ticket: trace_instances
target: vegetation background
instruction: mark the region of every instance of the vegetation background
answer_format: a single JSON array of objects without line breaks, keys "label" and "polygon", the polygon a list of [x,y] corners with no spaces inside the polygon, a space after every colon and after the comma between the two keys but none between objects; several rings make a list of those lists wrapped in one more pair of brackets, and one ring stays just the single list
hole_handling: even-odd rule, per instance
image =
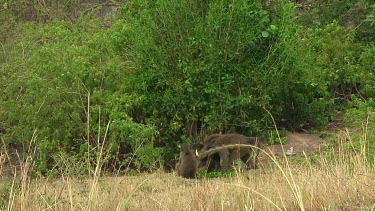
[{"label": "vegetation background", "polygon": [[[278,128],[291,131],[322,130],[337,112],[344,113],[347,120],[360,126],[375,106],[375,45],[375,13],[374,2],[370,0],[334,0],[329,2],[322,0],[288,1],[280,0],[234,1],[146,0],[116,1],[92,0],[52,1],[0,0],[0,44],[0,128],[1,140],[4,146],[18,149],[21,156],[33,155],[37,174],[43,175],[64,173],[79,174],[91,174],[101,148],[104,155],[103,168],[107,171],[154,171],[176,157],[181,142],[197,142],[208,133],[217,132],[264,136],[272,140],[274,125],[268,112],[272,113]],[[64,164],[66,160],[80,164],[68,170]],[[373,137],[369,146],[374,145]]]},{"label": "vegetation background", "polygon": [[[374,210],[375,163],[375,123],[373,119],[375,104],[375,2],[371,0],[235,0],[71,0],[65,1],[43,0],[0,0],[0,177],[4,172],[6,161],[19,164],[12,180],[0,181],[0,209],[11,210],[200,210]],[[259,171],[237,172],[236,177],[208,179],[209,175],[201,175],[199,180],[183,180],[168,172],[177,156],[181,142],[197,143],[210,133],[239,133],[249,136],[261,136],[274,143],[283,142],[278,136],[288,131],[311,132],[325,135],[327,125],[343,115],[343,127],[348,127],[341,135],[329,137],[324,153],[289,159],[269,156],[272,164],[265,163]],[[125,173],[128,177],[99,177],[104,174],[119,175]]]}]

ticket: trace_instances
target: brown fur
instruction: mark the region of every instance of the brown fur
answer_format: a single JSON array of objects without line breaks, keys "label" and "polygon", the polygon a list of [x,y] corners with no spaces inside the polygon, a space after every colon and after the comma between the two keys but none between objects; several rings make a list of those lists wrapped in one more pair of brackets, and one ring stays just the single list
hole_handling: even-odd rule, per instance
[{"label": "brown fur", "polygon": [[[198,160],[198,169],[204,169],[208,171],[212,171],[215,170],[220,169],[220,157],[218,153],[213,153],[211,155],[201,159],[202,160]],[[204,139],[203,144],[200,144],[200,146],[198,149],[198,151],[200,151],[208,149],[207,143],[212,143],[216,142],[216,140],[224,136],[225,135],[219,134],[211,134]]]},{"label": "brown fur", "polygon": [[197,160],[195,155],[188,144],[184,143],[182,146],[178,163],[176,165],[176,171],[177,175],[186,178],[194,178],[197,171]]},{"label": "brown fur", "polygon": [[204,140],[204,144],[206,144],[210,142],[214,141],[226,135],[220,134],[212,134],[210,135]]},{"label": "brown fur", "polygon": [[258,150],[255,148],[259,146],[259,139],[256,137],[247,137],[240,134],[227,134],[223,135],[219,134],[213,134],[206,139],[205,144],[201,150],[200,150],[198,159],[199,161],[198,168],[206,167],[209,171],[213,167],[219,163],[221,167],[222,171],[226,171],[233,167],[234,163],[238,160],[242,160],[246,164],[246,168],[256,168]]}]

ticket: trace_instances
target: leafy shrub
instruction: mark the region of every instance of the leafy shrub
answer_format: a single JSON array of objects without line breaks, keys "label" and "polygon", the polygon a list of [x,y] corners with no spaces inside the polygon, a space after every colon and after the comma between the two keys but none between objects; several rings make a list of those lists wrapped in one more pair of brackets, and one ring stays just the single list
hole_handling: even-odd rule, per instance
[{"label": "leafy shrub", "polygon": [[361,74],[363,73],[359,65],[359,57],[361,50],[360,45],[354,42],[355,32],[353,31],[348,31],[344,28],[338,25],[336,21],[324,28],[310,29],[307,31],[304,38],[301,42],[301,51],[305,52],[306,55],[304,59],[307,67],[311,68],[309,80],[312,80],[313,83],[320,86],[320,89],[329,91],[329,95],[335,98],[336,102],[347,102],[350,98],[352,94],[361,94]]},{"label": "leafy shrub", "polygon": [[[16,12],[25,8],[5,8],[0,15],[0,22],[5,25],[0,31],[1,38],[0,65],[0,132],[4,141],[26,148],[36,129],[38,151],[36,163],[40,172],[48,172],[52,169],[66,174],[66,160],[80,164],[69,166],[73,174],[81,174],[84,169],[94,164],[97,156],[104,156],[104,168],[111,169],[130,167],[139,170],[153,170],[165,161],[175,157],[179,141],[194,142],[207,132],[236,132],[248,135],[271,134],[274,127],[269,112],[274,116],[278,128],[295,129],[304,125],[315,126],[324,125],[330,112],[338,105],[342,105],[356,96],[365,99],[373,98],[374,92],[373,71],[375,51],[373,45],[363,46],[356,42],[356,33],[339,26],[336,22],[319,29],[301,30],[296,23],[294,5],[281,0],[261,1],[199,1],[135,0],[125,4],[121,15],[111,27],[89,16],[82,16],[72,21],[63,21],[59,14],[20,0],[26,8],[31,6],[37,13],[50,15],[48,19],[37,18],[35,22],[28,22]],[[67,4],[62,9],[75,14],[73,4],[81,6],[80,1]],[[100,154],[101,144],[104,144],[104,155]],[[55,4],[50,2],[45,7],[54,8]]]},{"label": "leafy shrub", "polygon": [[354,132],[352,135],[353,143],[348,143],[347,147],[352,149],[359,153],[366,153],[366,158],[367,156],[368,161],[373,163],[375,159],[375,124],[373,118],[375,111],[375,102],[372,98],[365,102],[360,99],[356,98],[351,103],[352,108],[348,109],[345,115],[345,123],[360,130],[362,132]]},{"label": "leafy shrub", "polygon": [[[196,134],[202,131],[238,132],[251,135],[272,126],[268,114],[262,107],[270,109],[277,119],[286,119],[290,129],[311,118],[315,119],[325,114],[329,99],[319,98],[321,94],[315,90],[311,82],[307,80],[295,49],[297,45],[297,27],[293,21],[293,5],[277,1],[266,4],[262,1],[210,1],[204,2],[180,1],[176,2],[164,1],[153,2],[138,0],[127,5],[123,12],[123,18],[115,24],[112,39],[118,54],[135,67],[128,80],[125,93],[136,93],[141,96],[137,110],[133,118],[155,125],[161,135],[161,146],[177,147],[173,140],[178,140],[183,134]],[[198,127],[189,127],[194,124]],[[196,138],[192,135],[188,138]]]},{"label": "leafy shrub", "polygon": [[319,89],[328,91],[330,96],[334,98],[337,104],[345,105],[351,99],[353,95],[362,98],[372,98],[374,95],[373,91],[374,83],[374,71],[373,67],[375,64],[375,51],[372,45],[364,46],[355,41],[355,31],[346,29],[338,25],[336,21],[323,28],[310,29],[306,32],[300,45],[301,54],[305,54],[304,61],[306,65],[306,69],[310,68],[308,80],[311,80]]},{"label": "leafy shrub", "polygon": [[[149,152],[153,150],[153,141],[156,134],[152,126],[135,123],[127,114],[132,108],[132,104],[137,102],[137,97],[131,94],[122,96],[116,95],[116,91],[121,87],[125,76],[127,67],[113,55],[111,44],[107,38],[110,31],[100,29],[100,25],[83,19],[81,25],[63,21],[56,21],[42,25],[35,23],[27,23],[18,25],[20,36],[14,37],[14,41],[3,47],[5,52],[10,51],[11,56],[2,65],[1,86],[5,88],[1,90],[0,104],[2,108],[0,112],[4,140],[8,143],[12,143],[18,146],[27,146],[34,130],[37,129],[38,145],[37,163],[39,171],[43,172],[62,163],[57,160],[60,156],[55,156],[62,152],[67,153],[82,161],[88,153],[92,155],[99,151],[98,140],[103,143],[107,122],[112,122],[105,145],[109,163],[113,163],[117,165],[107,165],[114,168],[125,165],[126,160],[122,158],[142,147],[141,141]],[[142,154],[133,157],[134,161],[140,160],[141,164],[148,167],[160,153],[147,153],[141,150]],[[96,162],[95,157],[91,157],[88,162]],[[90,107],[87,106],[90,99]]]},{"label": "leafy shrub", "polygon": [[363,96],[363,97],[367,98],[371,98],[374,99],[375,97],[375,68],[374,70],[375,62],[375,47],[374,45],[364,46],[360,57],[360,67],[362,71],[360,75],[360,81],[362,82]]}]

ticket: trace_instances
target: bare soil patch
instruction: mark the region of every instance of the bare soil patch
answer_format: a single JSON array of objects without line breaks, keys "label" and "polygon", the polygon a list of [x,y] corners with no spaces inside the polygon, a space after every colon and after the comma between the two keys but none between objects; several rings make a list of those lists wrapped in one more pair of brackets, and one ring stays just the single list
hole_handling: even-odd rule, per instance
[{"label": "bare soil patch", "polygon": [[20,172],[20,163],[15,150],[7,148],[3,146],[1,147],[0,156],[0,183],[1,183],[6,180],[11,179],[13,178],[15,173],[19,178]]},{"label": "bare soil patch", "polygon": [[315,134],[295,133],[289,133],[287,136],[287,143],[282,145],[274,145],[268,146],[264,149],[267,153],[271,153],[277,155],[282,155],[293,147],[293,153],[300,154],[304,152],[305,153],[320,151],[322,147],[323,141],[319,136]]}]

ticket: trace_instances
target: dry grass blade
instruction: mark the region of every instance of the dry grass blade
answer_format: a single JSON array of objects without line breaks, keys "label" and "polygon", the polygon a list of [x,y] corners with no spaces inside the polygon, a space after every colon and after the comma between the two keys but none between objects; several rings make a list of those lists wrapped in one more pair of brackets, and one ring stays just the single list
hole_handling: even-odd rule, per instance
[{"label": "dry grass blade", "polygon": [[[292,174],[286,154],[284,148],[282,144],[281,138],[275,121],[273,116],[270,111],[268,111],[264,106],[263,108],[270,116],[273,122],[274,127],[277,134],[278,138],[280,141],[283,152],[283,156],[287,166],[288,176],[285,173],[273,156],[271,156],[267,153],[266,153],[268,157],[270,157],[275,163],[283,174],[284,177],[288,183],[293,192],[293,194],[297,201],[299,205],[299,208],[303,211],[305,210],[302,198],[301,197],[301,193],[299,188],[296,184]],[[289,176],[290,178],[287,177]]]},{"label": "dry grass blade", "polygon": [[140,184],[139,182],[138,186],[132,191],[131,191],[127,198],[126,198],[120,203],[118,205],[116,209],[117,211],[120,210],[125,210],[126,203],[127,204],[130,200],[131,198],[135,193],[148,179],[143,180]]},{"label": "dry grass blade", "polygon": [[[357,152],[353,151],[354,146],[351,134],[347,131],[346,136],[340,136],[337,140],[339,147],[316,156],[304,153],[302,157],[297,156],[291,157],[284,156],[278,157],[260,148],[254,147],[266,155],[267,160],[263,162],[260,169],[243,172],[238,171],[235,177],[194,180],[184,179],[163,171],[151,174],[140,174],[136,176],[108,177],[101,177],[101,166],[110,123],[108,122],[105,134],[102,140],[97,142],[97,151],[96,164],[92,178],[81,179],[70,177],[50,180],[42,179],[35,180],[30,183],[22,182],[19,190],[16,186],[18,180],[14,177],[8,196],[7,210],[373,210],[375,205],[374,193],[375,181],[375,166],[369,163],[367,159],[367,147],[362,146],[368,136],[363,135]],[[25,163],[30,163],[27,159]],[[364,128],[364,132],[368,130]]]},{"label": "dry grass blade", "polygon": [[[109,129],[110,123],[111,123],[110,120],[107,124],[107,125],[103,140],[101,144],[100,145],[99,138],[98,139],[98,148],[100,149],[99,153],[97,157],[96,165],[90,191],[89,197],[88,199],[90,203],[88,204],[95,204],[93,200],[94,193],[95,194],[97,194],[98,187],[97,189],[98,181],[98,179],[100,175],[101,171],[102,164],[101,162],[103,154],[104,145],[105,145]],[[99,135],[98,137],[100,137]]]}]

